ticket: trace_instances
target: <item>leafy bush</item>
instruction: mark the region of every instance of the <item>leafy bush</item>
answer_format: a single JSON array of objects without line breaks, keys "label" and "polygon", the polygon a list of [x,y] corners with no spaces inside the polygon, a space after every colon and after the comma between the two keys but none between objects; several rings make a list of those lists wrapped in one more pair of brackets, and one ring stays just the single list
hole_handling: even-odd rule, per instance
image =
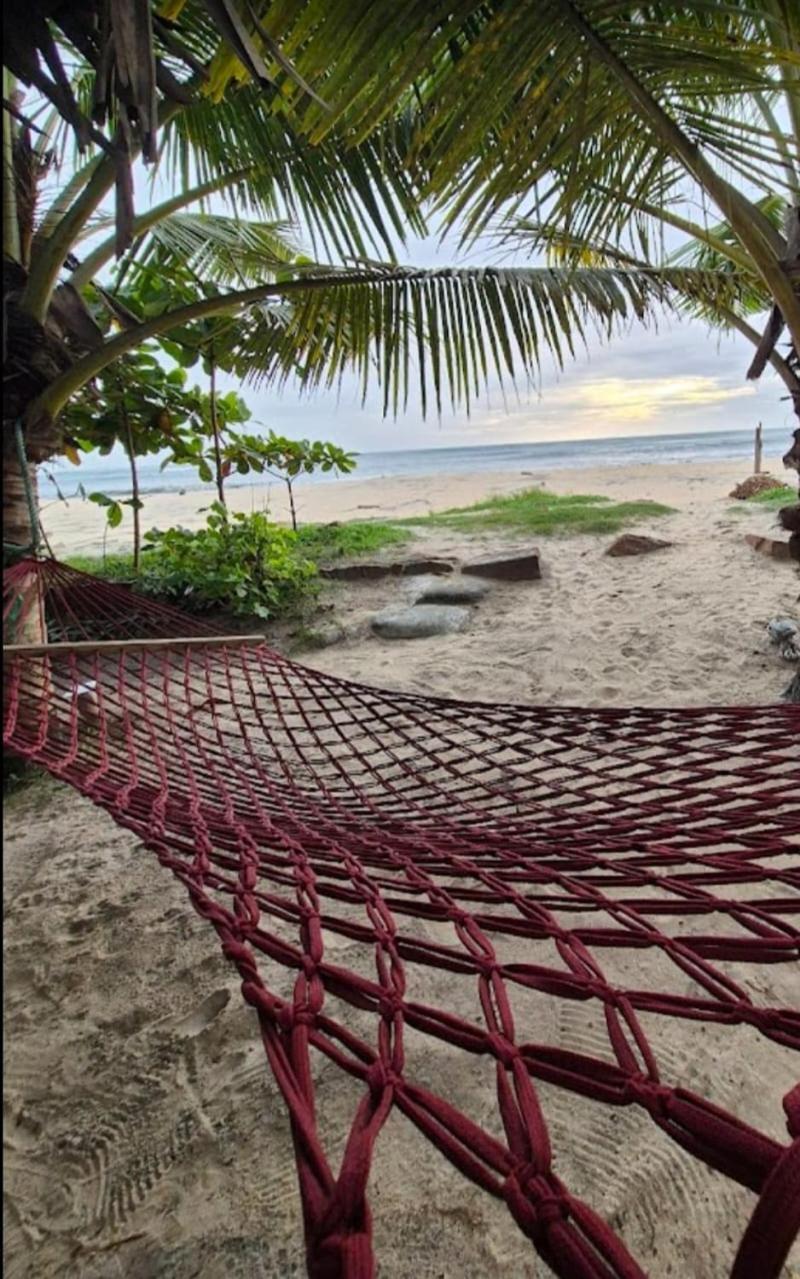
[{"label": "leafy bush", "polygon": [[198,531],[176,528],[148,533],[139,588],[162,598],[170,599],[193,611],[223,610],[239,616],[267,618],[290,612],[313,587],[316,567],[300,554],[292,531],[273,524],[264,513],[229,515],[220,503],[213,503],[206,526]]}]

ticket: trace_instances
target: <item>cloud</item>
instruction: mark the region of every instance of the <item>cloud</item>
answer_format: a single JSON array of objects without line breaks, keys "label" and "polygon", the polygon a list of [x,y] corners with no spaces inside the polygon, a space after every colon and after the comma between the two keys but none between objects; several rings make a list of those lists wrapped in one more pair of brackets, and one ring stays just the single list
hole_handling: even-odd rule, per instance
[{"label": "cloud", "polygon": [[611,377],[589,380],[574,386],[556,387],[548,396],[548,403],[569,408],[572,414],[590,423],[601,417],[605,420],[612,411],[617,422],[636,422],[640,424],[658,421],[665,411],[675,408],[706,406],[743,397],[753,397],[756,393],[752,385],[724,386],[719,377],[696,375],[674,375],[652,378],[631,378]]}]

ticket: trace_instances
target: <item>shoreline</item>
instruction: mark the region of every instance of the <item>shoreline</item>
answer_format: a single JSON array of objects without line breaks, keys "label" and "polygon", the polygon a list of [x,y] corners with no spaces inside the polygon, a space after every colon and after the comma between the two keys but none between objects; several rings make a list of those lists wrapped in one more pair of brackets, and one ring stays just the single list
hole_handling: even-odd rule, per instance
[{"label": "shoreline", "polygon": [[[702,491],[704,500],[728,502],[731,488],[751,473],[751,466],[742,458],[723,461],[610,464],[552,469],[410,475],[365,478],[354,475],[324,482],[300,481],[294,487],[298,517],[302,523],[324,523],[376,519],[391,520],[411,515],[426,515],[531,488],[544,487],[558,494],[591,493],[617,500],[651,499],[680,509]],[[128,549],[131,538],[131,514],[126,510],[122,524],[116,530],[106,529],[104,510],[87,500],[70,499],[66,507],[57,499],[43,506],[42,523],[55,555],[96,555]],[[195,530],[202,527],[215,494],[203,488],[143,493],[142,528],[146,531],[178,525]],[[276,522],[287,525],[290,521],[286,484],[272,479],[265,484],[232,486],[227,491],[229,509],[234,513],[267,510]],[[762,468],[780,481],[792,482],[779,457],[766,457]]]}]

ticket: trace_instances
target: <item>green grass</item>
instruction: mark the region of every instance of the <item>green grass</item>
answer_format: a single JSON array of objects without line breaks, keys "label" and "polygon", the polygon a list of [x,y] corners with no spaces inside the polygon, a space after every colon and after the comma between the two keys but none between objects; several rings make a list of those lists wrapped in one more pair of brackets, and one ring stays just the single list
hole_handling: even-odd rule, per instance
[{"label": "green grass", "polygon": [[758,493],[747,499],[739,500],[737,504],[728,508],[729,514],[746,515],[754,506],[764,509],[777,511],[784,506],[794,504],[797,500],[797,491],[790,486],[781,484]]},{"label": "green grass", "polygon": [[345,557],[355,557],[372,554],[392,546],[399,546],[408,542],[413,535],[410,529],[400,527],[396,524],[377,521],[357,521],[341,523],[304,525],[299,528],[297,538],[301,551],[313,561],[324,562]]},{"label": "green grass", "polygon": [[617,503],[598,495],[577,495],[559,496],[537,488],[504,497],[491,498],[466,508],[457,508],[425,517],[410,517],[399,522],[405,525],[443,527],[466,532],[505,529],[548,535],[559,532],[596,533],[613,533],[634,520],[675,513],[673,508],[648,500]]},{"label": "green grass", "polygon": [[751,503],[770,508],[778,509],[785,505],[794,503],[797,499],[796,490],[789,486],[781,484],[772,489],[766,490],[747,500]]},{"label": "green grass", "polygon": [[78,570],[97,576],[120,582],[131,582],[135,580],[132,553],[115,553],[105,556],[87,556],[83,555],[66,557],[65,563]]}]

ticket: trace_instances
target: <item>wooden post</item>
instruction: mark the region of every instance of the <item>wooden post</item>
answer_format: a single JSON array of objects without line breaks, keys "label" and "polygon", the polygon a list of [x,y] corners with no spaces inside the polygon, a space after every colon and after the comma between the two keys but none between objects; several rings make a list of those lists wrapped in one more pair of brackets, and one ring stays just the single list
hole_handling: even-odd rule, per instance
[{"label": "wooden post", "polygon": [[754,458],[754,474],[758,475],[761,471],[763,446],[762,433],[762,424],[760,421],[756,428],[755,435]]}]

